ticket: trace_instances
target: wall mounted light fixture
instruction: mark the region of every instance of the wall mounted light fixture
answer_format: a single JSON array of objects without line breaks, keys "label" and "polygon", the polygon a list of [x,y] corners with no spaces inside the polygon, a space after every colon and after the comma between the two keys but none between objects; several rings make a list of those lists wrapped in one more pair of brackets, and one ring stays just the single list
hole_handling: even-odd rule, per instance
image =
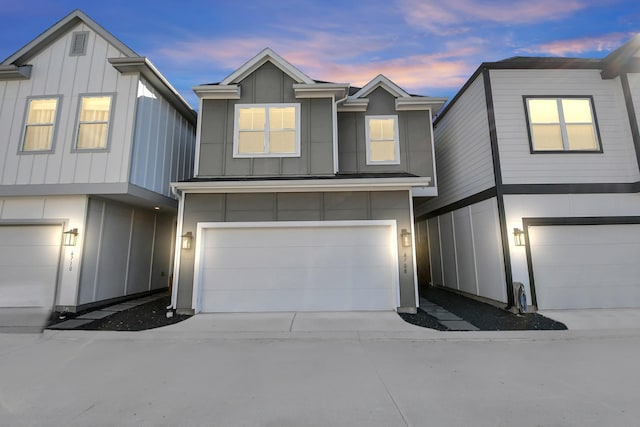
[{"label": "wall mounted light fixture", "polygon": [[514,236],[514,244],[517,246],[525,246],[525,240],[524,231],[518,228],[514,228],[513,234]]},{"label": "wall mounted light fixture", "polygon": [[181,245],[182,249],[187,249],[187,250],[192,248],[192,245],[193,235],[191,231],[187,232],[181,236]]},{"label": "wall mounted light fixture", "polygon": [[405,229],[402,229],[400,234],[402,246],[405,247],[411,247],[412,243],[411,238],[411,233]]},{"label": "wall mounted light fixture", "polygon": [[63,232],[63,236],[64,240],[63,242],[64,246],[76,246],[78,233],[78,228],[74,228],[67,231]]}]

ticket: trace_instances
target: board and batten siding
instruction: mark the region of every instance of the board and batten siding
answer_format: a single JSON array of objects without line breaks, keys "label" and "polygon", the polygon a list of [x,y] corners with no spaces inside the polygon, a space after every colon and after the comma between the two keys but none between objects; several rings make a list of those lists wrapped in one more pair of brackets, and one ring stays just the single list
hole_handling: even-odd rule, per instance
[{"label": "board and batten siding", "polygon": [[[183,232],[191,231],[195,235],[198,222],[319,221],[363,220],[397,220],[397,230],[410,229],[411,225],[409,202],[409,193],[405,191],[382,191],[380,192],[325,192],[303,193],[257,193],[235,194],[186,194],[184,216]],[[400,306],[405,307],[416,307],[415,294],[413,260],[410,248],[404,248],[398,239],[398,258],[400,262]],[[186,250],[181,252],[178,294],[178,309],[191,309],[195,250]]]},{"label": "board and batten siding", "polygon": [[431,266],[431,280],[433,285],[442,286],[494,300],[503,302],[507,301],[504,284],[505,278],[497,204],[496,198],[492,198],[427,220]]},{"label": "board and batten siding", "polygon": [[495,186],[485,95],[482,76],[479,76],[452,106],[446,114],[437,124],[434,130],[435,148],[437,175],[438,197],[416,207],[415,214],[420,215],[473,195]]},{"label": "board and batten siding", "polygon": [[131,183],[166,196],[170,196],[170,182],[181,181],[191,178],[193,171],[193,160],[195,145],[195,130],[193,125],[186,119],[156,90],[144,79],[140,79],[138,83],[136,107],[136,113],[131,166]]},{"label": "board and batten siding", "polygon": [[[619,79],[603,80],[600,75],[600,70],[494,70],[490,71],[503,183],[508,184],[596,183],[636,182],[640,178],[623,94]],[[562,96],[567,95],[592,96],[601,139],[603,153],[571,153],[531,154],[523,99],[524,95]]]},{"label": "board and batten siding", "polygon": [[[395,97],[382,88],[377,88],[368,96],[369,102],[366,112],[338,112],[339,173],[346,173],[407,172],[414,175],[434,178],[432,151],[432,140],[429,111],[396,111],[395,102]],[[366,117],[373,115],[393,115],[398,117],[398,126],[400,163],[395,165],[366,165]],[[431,179],[430,187],[435,186],[435,179]]]},{"label": "board and batten siding", "polygon": [[[296,99],[293,88],[294,80],[270,62],[267,62],[240,82],[241,96],[240,100],[202,100],[199,118],[200,134],[198,146],[199,151],[198,177],[241,176],[260,176],[333,175],[333,107],[331,98],[307,99]],[[233,152],[235,104],[262,104],[279,103],[300,103],[300,157],[244,158],[233,158]]]},{"label": "board and batten siding", "polygon": [[[0,167],[0,185],[91,183],[116,183],[127,182],[133,124],[135,94],[137,89],[137,78],[132,75],[122,75],[108,63],[108,58],[125,56],[85,24],[80,24],[32,58],[27,63],[32,65],[31,79],[15,81],[0,81]],[[97,152],[73,152],[79,101],[80,94],[104,94],[115,94],[109,132],[108,150]],[[60,95],[59,111],[51,153],[20,153],[28,97],[45,95]],[[89,31],[87,54],[82,56],[69,56],[70,45],[74,31]]]}]

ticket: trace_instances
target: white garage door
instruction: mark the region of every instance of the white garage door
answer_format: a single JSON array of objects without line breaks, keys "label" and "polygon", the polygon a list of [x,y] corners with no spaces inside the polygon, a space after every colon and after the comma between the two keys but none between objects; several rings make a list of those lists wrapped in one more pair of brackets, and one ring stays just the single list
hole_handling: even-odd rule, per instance
[{"label": "white garage door", "polygon": [[529,234],[535,287],[539,309],[606,308],[640,307],[640,224],[633,225],[584,225],[562,226],[529,226]]},{"label": "white garage door", "polygon": [[199,277],[195,279],[199,285],[200,307],[203,312],[325,311],[330,310],[395,310],[398,271],[391,226],[372,225],[368,226],[304,226],[279,223],[270,227],[226,228],[204,228],[200,244],[201,267]]},{"label": "white garage door", "polygon": [[2,225],[0,229],[0,307],[44,307],[48,309],[52,307],[55,293],[58,271],[62,231],[61,226],[46,225],[8,226]]}]

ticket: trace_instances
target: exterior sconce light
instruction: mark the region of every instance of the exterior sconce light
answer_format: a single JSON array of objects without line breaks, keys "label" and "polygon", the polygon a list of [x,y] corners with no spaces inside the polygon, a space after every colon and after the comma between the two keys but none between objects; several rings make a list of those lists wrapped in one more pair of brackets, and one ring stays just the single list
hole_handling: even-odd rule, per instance
[{"label": "exterior sconce light", "polygon": [[181,236],[182,242],[181,240],[181,245],[182,249],[186,249],[187,250],[192,248],[192,243],[193,237],[192,232],[187,232]]},{"label": "exterior sconce light", "polygon": [[514,242],[515,246],[525,246],[525,242],[524,231],[518,228],[514,228],[513,234],[514,236]]},{"label": "exterior sconce light", "polygon": [[64,242],[63,240],[63,245],[66,246],[76,246],[78,233],[78,228],[74,228],[67,231],[63,232]]},{"label": "exterior sconce light", "polygon": [[400,234],[402,246],[405,247],[411,247],[412,243],[411,238],[411,233],[405,229],[402,229]]}]

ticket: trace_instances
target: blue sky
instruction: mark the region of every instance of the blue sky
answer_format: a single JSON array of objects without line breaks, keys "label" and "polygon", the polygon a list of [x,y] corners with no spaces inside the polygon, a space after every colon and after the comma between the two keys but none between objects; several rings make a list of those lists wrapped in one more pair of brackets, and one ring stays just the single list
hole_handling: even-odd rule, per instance
[{"label": "blue sky", "polygon": [[209,1],[201,0],[156,0],[152,2],[112,0],[28,0],[24,1],[0,0],[0,57],[6,58],[74,9],[79,8],[139,54],[148,57],[195,108],[198,102],[190,87],[221,80],[265,47],[270,47],[314,79],[362,85],[382,73],[410,92],[423,95],[452,97],[481,62],[498,60],[513,56],[560,56],[601,58],[640,31],[640,2],[636,0],[369,0],[330,0],[324,1],[282,0]]}]

